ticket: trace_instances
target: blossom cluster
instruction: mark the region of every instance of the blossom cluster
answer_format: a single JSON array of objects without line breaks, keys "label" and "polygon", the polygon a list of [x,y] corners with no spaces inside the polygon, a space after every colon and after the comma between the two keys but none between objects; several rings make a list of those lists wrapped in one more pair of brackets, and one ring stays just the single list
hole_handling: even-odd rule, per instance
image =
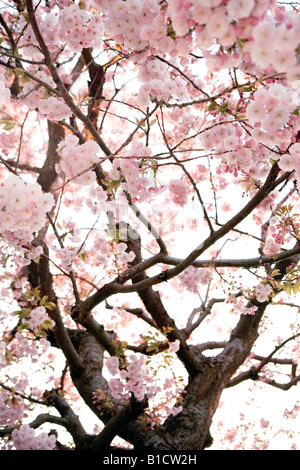
[{"label": "blossom cluster", "polygon": [[[249,300],[243,295],[238,296],[230,295],[226,301],[226,303],[233,305],[231,311],[237,313],[244,315],[254,315],[258,308],[257,306],[253,306]],[[272,287],[268,284],[261,282],[255,286],[253,290],[253,296],[260,302],[264,302],[269,299],[272,294]]]},{"label": "blossom cluster", "polygon": [[108,209],[108,204],[106,203],[107,199],[107,194],[100,185],[91,185],[89,191],[89,195],[90,197],[86,199],[86,203],[89,208],[94,215],[99,215],[101,211],[106,209],[107,207]]},{"label": "blossom cluster", "polygon": [[56,435],[49,435],[44,432],[37,434],[34,429],[27,424],[22,424],[21,426],[13,431],[11,435],[14,447],[18,450],[54,450],[56,445]]},{"label": "blossom cluster", "polygon": [[292,130],[293,119],[290,114],[295,110],[295,105],[293,101],[293,92],[280,83],[275,83],[267,87],[260,88],[254,93],[253,98],[246,107],[246,117],[254,126],[252,133],[252,139],[269,147],[277,146],[284,151],[294,138]]},{"label": "blossom cluster", "polygon": [[[250,174],[254,178],[260,179],[264,178],[269,168],[270,160],[279,160],[279,165],[282,170],[287,171],[296,170],[296,176],[298,180],[299,170],[299,145],[295,140],[300,127],[300,121],[297,112],[293,90],[287,87],[284,81],[278,80],[259,88],[252,94],[250,99],[243,99],[239,105],[247,121],[247,133],[243,126],[234,122],[230,122],[214,109],[211,113],[213,120],[199,133],[199,138],[202,148],[206,151],[213,152],[215,158],[221,161],[217,173],[218,175],[229,172],[237,176],[239,171]],[[235,103],[231,110],[235,112]],[[268,201],[264,202],[265,206]]]},{"label": "blossom cluster", "polygon": [[[101,47],[103,34],[103,22],[101,14],[90,15],[85,9],[81,8],[79,4],[72,3],[65,5],[57,11],[55,10],[43,13],[43,16],[39,16],[39,12],[37,12],[37,19],[41,33],[49,49],[53,54],[57,53],[62,43],[66,43],[71,51],[77,52],[81,51],[83,47]],[[40,53],[38,48],[38,44],[31,26],[27,26],[22,37],[22,44],[24,52],[37,59],[40,58]],[[22,28],[26,23],[25,19],[21,16],[18,27]]]},{"label": "blossom cluster", "polygon": [[91,0],[90,3],[104,13],[104,27],[105,33],[112,36],[118,43],[131,50],[136,50],[141,51],[148,46],[155,48],[162,52],[168,52],[172,47],[172,39],[168,37],[165,22],[165,16],[156,0],[128,0],[124,2],[121,0],[116,0],[112,2],[109,0]]},{"label": "blossom cluster", "polygon": [[93,394],[93,400],[92,398],[93,403],[99,411],[99,415],[103,417],[104,413],[109,414],[113,417],[116,407],[113,400],[109,395],[109,392],[106,390],[97,389]]},{"label": "blossom cluster", "polygon": [[46,117],[51,120],[55,120],[59,121],[70,117],[72,113],[68,107],[61,98],[57,98],[53,96],[49,96],[51,97],[41,99],[38,103],[38,109],[40,113],[41,113]]},{"label": "blossom cluster", "polygon": [[[151,366],[147,366],[147,359],[142,355],[140,356],[130,355],[126,369],[120,368],[119,359],[116,357],[110,357],[106,362],[106,366],[109,372],[112,377],[109,381],[109,385],[113,398],[123,401],[129,398],[132,393],[139,402],[147,395],[147,399],[152,400],[152,406],[144,412],[140,419],[148,428],[152,429],[168,416],[177,414],[183,409],[176,401],[177,396],[184,393],[182,384],[177,384],[174,377],[166,377],[159,383],[155,384],[153,377],[153,370],[151,374]],[[170,344],[168,352],[172,354],[178,351],[179,347],[179,341]],[[107,408],[107,398],[102,394],[100,398],[104,400],[100,407]],[[159,394],[163,391],[164,393],[163,403],[158,404]],[[154,366],[155,371],[157,372],[157,366]],[[111,409],[111,404],[107,409]]]},{"label": "blossom cluster", "polygon": [[185,49],[185,41],[180,38],[176,41],[171,35],[168,28],[170,24],[167,20],[166,13],[157,0],[128,0],[125,2],[118,0],[112,2],[108,0],[90,0],[91,5],[95,6],[98,10],[104,13],[103,18],[105,34],[114,38],[118,45],[122,45],[124,52],[133,51],[139,51],[139,55],[134,55],[132,60],[140,65],[139,78],[143,84],[140,89],[138,96],[138,102],[141,107],[147,107],[150,103],[150,95],[154,96],[158,99],[163,99],[167,100],[172,96],[179,98],[184,98],[186,94],[184,83],[179,77],[172,77],[168,70],[168,67],[161,61],[151,58],[151,55],[158,54],[169,54],[181,48]]},{"label": "blossom cluster", "polygon": [[[65,6],[57,12],[55,11],[44,13],[43,17],[37,16],[41,33],[51,53],[55,54],[59,51],[59,47],[63,44],[67,45],[71,52],[80,52],[82,48],[95,47],[99,48],[102,44],[103,30],[103,22],[101,14],[95,14],[91,15],[77,4],[73,3],[74,4]],[[38,109],[41,114],[49,119],[58,121],[69,118],[72,114],[69,108],[60,97],[53,96],[49,96],[42,87],[37,87],[37,82],[33,80],[29,80],[23,83],[23,88],[19,97],[26,106],[32,110]],[[38,60],[42,58],[36,39],[31,26],[26,24],[25,18],[21,17],[19,27],[23,30],[22,41],[22,51],[29,57]],[[56,90],[56,85],[47,71],[32,65],[27,68],[27,72],[29,72]],[[61,77],[65,83],[68,83],[70,78],[66,75],[61,74]]]},{"label": "blossom cluster", "polygon": [[53,246],[53,250],[56,254],[56,255],[59,260],[59,265],[61,269],[62,269],[66,272],[70,272],[72,268],[72,264],[73,262],[77,256],[77,250],[74,248],[65,247],[61,248],[62,247],[56,248],[58,247]]},{"label": "blossom cluster", "polygon": [[284,244],[289,244],[289,242],[293,241],[295,235],[296,239],[299,231],[300,224],[297,219],[298,218],[297,214],[293,215],[283,212],[279,217],[279,213],[276,217],[271,217],[269,221],[268,226],[266,241],[265,245],[263,250],[265,254],[269,256],[273,256],[277,253],[280,252],[281,248]]},{"label": "blossom cluster", "polygon": [[43,324],[47,321],[49,324],[49,326],[54,326],[54,323],[52,319],[50,319],[44,306],[40,306],[31,310],[30,314],[29,319],[24,320],[32,331],[37,332],[42,328],[43,328]]},{"label": "blossom cluster", "polygon": [[284,154],[280,159],[279,164],[280,168],[285,171],[295,171],[294,175],[296,180],[300,183],[300,143],[298,142],[297,142],[292,145],[291,145],[289,149],[289,153]]},{"label": "blossom cluster", "polygon": [[97,234],[97,236],[93,242],[93,253],[97,264],[105,264],[110,254],[110,248],[109,244],[104,236]]},{"label": "blossom cluster", "polygon": [[255,286],[254,291],[255,296],[259,302],[263,302],[266,301],[272,292],[272,287],[268,284],[262,283],[262,282]]},{"label": "blossom cluster", "polygon": [[212,274],[210,270],[202,268],[198,268],[190,266],[186,269],[178,276],[181,287],[182,287],[190,292],[194,293],[198,293],[199,289],[199,284],[208,285],[212,278]]},{"label": "blossom cluster", "polygon": [[13,340],[7,345],[5,353],[6,359],[8,363],[12,359],[19,359],[27,356],[31,357],[31,362],[36,363],[39,359],[45,352],[49,348],[50,344],[48,340],[42,337],[37,342],[31,333],[26,333],[24,329],[16,333]]},{"label": "blossom cluster", "polygon": [[38,183],[26,183],[19,177],[15,175],[10,175],[0,187],[0,230],[7,230],[13,232],[19,231],[34,232],[39,230],[44,226],[46,218],[46,213],[50,211],[54,204],[54,198],[52,194],[48,193],[44,193]]},{"label": "blossom cluster", "polygon": [[133,261],[135,257],[135,253],[133,251],[127,252],[127,247],[126,243],[122,242],[119,243],[115,245],[115,252],[119,262],[122,264],[126,264],[131,262]]},{"label": "blossom cluster", "polygon": [[110,374],[113,376],[109,381],[109,385],[113,397],[117,399],[125,398],[129,398],[131,393],[133,394],[138,401],[142,401],[146,393],[149,399],[155,393],[155,386],[152,391],[150,384],[152,379],[150,373],[146,364],[146,360],[145,356],[141,355],[138,357],[132,354],[129,359],[130,361],[128,366],[124,369],[120,370],[119,365],[119,359],[115,356],[111,357],[106,361],[106,365]]},{"label": "blossom cluster", "polygon": [[172,201],[177,205],[181,206],[182,208],[188,201],[188,195],[189,195],[191,191],[191,187],[189,185],[185,180],[181,179],[170,179],[169,182],[169,190],[171,197]]},{"label": "blossom cluster", "polygon": [[277,235],[275,238],[273,230],[273,225],[271,225],[268,230],[268,234],[265,245],[263,249],[264,254],[268,256],[273,256],[279,252],[280,252],[282,245],[283,240],[281,239],[279,243]]},{"label": "blossom cluster", "polygon": [[237,313],[241,315],[254,315],[258,308],[259,307],[250,305],[247,299],[244,295],[238,296],[232,296],[230,295],[225,302],[232,305],[231,312]]},{"label": "blossom cluster", "polygon": [[4,75],[1,74],[0,79],[0,103],[1,105],[9,102],[10,98],[10,90],[7,86],[6,88],[5,78]]},{"label": "blossom cluster", "polygon": [[[23,85],[22,90],[18,97],[18,98],[22,104],[26,105],[29,110],[38,110],[41,115],[51,120],[58,120],[58,121],[69,118],[72,114],[69,108],[60,97],[52,96],[47,93],[43,87],[37,87],[36,81],[29,79]],[[47,85],[55,89],[56,85],[52,78],[46,70],[41,70],[35,66],[31,65],[26,71],[30,73]]]},{"label": "blossom cluster", "polygon": [[[35,234],[30,231],[21,230],[13,231],[7,229],[2,232],[2,247],[0,259],[1,266],[7,266],[9,262],[18,269],[30,264],[32,260],[38,261],[43,251],[42,247],[35,247],[31,245],[33,239]],[[18,296],[22,294],[19,289],[15,289],[13,293],[14,298],[19,300]]]},{"label": "blossom cluster", "polygon": [[17,422],[21,418],[22,418],[24,413],[25,407],[23,400],[17,400],[17,398],[13,396],[7,391],[3,390],[0,394],[0,426],[9,426]]},{"label": "blossom cluster", "polygon": [[205,151],[213,152],[216,159],[220,160],[219,174],[230,172],[236,176],[238,171],[241,169],[248,171],[253,170],[256,175],[261,165],[266,163],[266,157],[263,152],[265,148],[253,140],[251,141],[245,141],[245,135],[239,126],[234,123],[223,124],[222,120],[215,118],[212,125],[207,126],[199,136],[200,143]]},{"label": "blossom cluster", "polygon": [[107,179],[113,181],[120,181],[120,189],[127,192],[133,197],[138,198],[136,197],[142,198],[145,194],[150,184],[148,177],[143,172],[143,166],[139,163],[143,156],[146,158],[150,156],[152,152],[150,148],[145,146],[140,142],[134,142],[130,150],[122,155],[122,158],[115,159],[107,175]]},{"label": "blossom cluster", "polygon": [[59,164],[56,165],[56,170],[58,174],[64,173],[66,179],[71,180],[76,179],[76,184],[89,184],[90,182],[94,182],[95,178],[94,174],[91,169],[92,165],[96,164],[98,161],[97,153],[99,152],[99,147],[94,140],[89,140],[79,145],[79,140],[77,136],[70,134],[59,145],[57,149],[58,152],[61,157]]},{"label": "blossom cluster", "polygon": [[[278,9],[276,14],[275,19],[267,16],[264,20],[259,22],[253,29],[251,33],[252,40],[249,43],[247,48],[250,52],[252,60],[256,67],[259,67],[264,70],[271,69],[276,72],[281,73],[287,73],[287,80],[290,85],[295,81],[299,80],[300,68],[297,62],[296,50],[299,43],[300,24],[299,17],[291,12]],[[272,47],[268,46],[272,43]]]},{"label": "blossom cluster", "polygon": [[[64,5],[60,11],[50,12],[39,18],[39,26],[50,51],[57,51],[58,46],[64,42],[72,51],[78,52],[85,47],[102,48],[104,35],[112,37],[118,45],[122,45],[124,53],[139,51],[138,55],[134,54],[132,60],[139,65],[139,78],[142,83],[138,96],[138,102],[141,107],[149,107],[151,94],[159,100],[169,100],[171,96],[183,101],[188,95],[182,78],[164,62],[153,57],[157,54],[167,54],[171,57],[185,57],[195,43],[203,52],[208,67],[217,70],[249,63],[252,68],[260,67],[267,71],[271,66],[277,72],[288,71],[288,83],[292,84],[299,80],[299,65],[296,58],[300,25],[298,15],[280,10],[270,19],[267,15],[268,10],[274,6],[274,0],[210,0],[200,2],[195,0],[171,0],[162,8],[158,0],[117,0],[113,2],[109,0],[90,0],[84,7],[80,4]],[[40,111],[49,114],[52,107],[57,116],[68,117],[70,112],[63,102],[53,96],[39,101],[41,107]],[[25,31],[23,39],[25,52],[40,60],[40,53],[30,25]],[[42,91],[29,92],[30,85],[25,83],[23,93],[28,92],[27,101],[33,101]],[[224,48],[232,48],[233,52],[213,53],[212,48],[216,41]],[[271,43],[276,46],[271,48],[265,46]],[[100,12],[92,11],[94,7]],[[240,46],[237,50],[235,44]]]},{"label": "blossom cluster", "polygon": [[[252,63],[252,67],[258,70],[274,71],[279,73],[287,72],[288,83],[291,84],[299,79],[300,68],[297,62],[296,51],[299,41],[300,22],[298,16],[282,7],[276,8],[273,17],[267,14],[270,9],[276,6],[274,0],[204,0],[200,2],[196,0],[169,0],[168,5],[168,14],[172,22],[172,27],[178,37],[191,35],[192,27],[194,31],[195,42],[199,48],[203,50],[209,66],[212,65],[218,69],[229,66],[228,60],[237,60],[236,67],[244,60]],[[216,42],[225,48],[232,48],[235,44],[240,43],[240,51],[231,53],[226,52],[214,54],[211,48]]]},{"label": "blossom cluster", "polygon": [[[58,24],[58,32],[60,41],[67,43],[71,51],[80,52],[82,48],[95,47],[99,48],[102,44],[103,30],[103,17],[99,14],[90,15],[85,9],[80,8],[80,6],[74,3],[64,7],[60,12]],[[53,28],[53,18],[50,13],[46,21],[50,29]],[[44,21],[42,25],[46,25]]]},{"label": "blossom cluster", "polygon": [[140,64],[138,77],[142,83],[143,82],[139,90],[137,101],[140,107],[145,108],[150,106],[150,97],[152,96],[159,100],[167,101],[171,98],[176,98],[182,102],[188,95],[184,81],[179,77],[169,75],[169,68],[167,64],[155,58],[149,58]]},{"label": "blossom cluster", "polygon": [[247,37],[252,29],[252,24],[253,20],[264,16],[269,8],[274,5],[273,0],[267,1],[261,0],[257,1],[251,0],[205,0],[199,1],[195,0],[191,0],[187,2],[182,0],[169,0],[168,13],[172,21],[172,25],[177,35],[182,36],[191,34],[191,28],[195,28],[195,40],[197,45],[204,50],[208,50],[217,40],[220,45],[227,48],[233,46],[237,39]]}]

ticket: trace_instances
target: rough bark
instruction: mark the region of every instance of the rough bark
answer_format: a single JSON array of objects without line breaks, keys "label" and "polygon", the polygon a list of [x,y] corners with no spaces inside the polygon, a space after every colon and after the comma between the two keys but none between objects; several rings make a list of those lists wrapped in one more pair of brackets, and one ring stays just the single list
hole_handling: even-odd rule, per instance
[{"label": "rough bark", "polygon": [[58,163],[60,158],[57,149],[58,144],[64,139],[65,133],[64,128],[60,125],[52,121],[48,121],[48,135],[49,137],[47,153],[45,161],[38,178],[37,181],[41,186],[44,192],[50,192],[51,188],[57,177],[55,169],[55,165]]}]

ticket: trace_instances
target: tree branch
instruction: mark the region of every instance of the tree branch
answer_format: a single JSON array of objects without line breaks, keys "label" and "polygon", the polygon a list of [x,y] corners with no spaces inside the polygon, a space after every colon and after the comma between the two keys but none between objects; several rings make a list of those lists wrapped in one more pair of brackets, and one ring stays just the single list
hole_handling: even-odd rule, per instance
[{"label": "tree branch", "polygon": [[[45,413],[46,414],[42,414],[38,415],[36,419],[30,423],[29,424],[30,428],[36,429],[40,427],[42,425],[46,423],[50,423],[65,427],[66,423],[66,421],[62,418],[61,417]],[[19,427],[15,426],[13,427],[2,429],[0,429],[0,437],[5,437],[6,435],[10,435],[14,430],[18,428]]]},{"label": "tree branch", "polygon": [[39,287],[41,291],[41,297],[46,296],[50,302],[52,302],[54,306],[52,310],[47,310],[49,315],[55,323],[55,327],[53,331],[53,334],[57,343],[65,355],[70,364],[79,371],[82,369],[83,365],[70,339],[61,317],[58,305],[57,304],[57,299],[53,289],[53,281],[49,266],[49,254],[47,245],[42,241],[37,239],[33,241],[33,246],[40,246],[43,248],[43,252],[38,263],[32,262],[23,271],[27,274],[29,282],[33,288]]},{"label": "tree branch", "polygon": [[300,380],[300,375],[296,376],[287,383],[283,384],[271,379],[264,378],[263,377],[262,382],[266,384],[282,390],[285,391],[289,390],[291,387],[297,385]]},{"label": "tree branch", "polygon": [[[230,267],[237,268],[256,268],[267,265],[274,264],[279,261],[287,260],[295,256],[300,254],[300,246],[295,246],[294,248],[277,253],[272,256],[262,256],[253,258],[243,259],[221,259],[201,260],[197,260],[192,263],[192,266],[200,268]],[[184,260],[165,255],[160,256],[160,262],[171,265],[176,266]]]},{"label": "tree branch", "polygon": [[89,437],[82,425],[77,415],[73,411],[66,401],[57,391],[53,390],[47,396],[48,399],[52,406],[54,406],[58,410],[61,415],[60,422],[58,420],[58,424],[63,425],[72,436],[75,444],[78,449],[86,447],[84,446]]},{"label": "tree branch", "polygon": [[[279,345],[275,347],[275,349],[266,357],[258,356],[254,356],[254,359],[260,360],[260,362],[257,366],[253,366],[247,371],[241,373],[230,381],[227,386],[229,388],[234,386],[244,381],[249,379],[254,380],[261,380],[264,382],[269,379],[264,378],[260,378],[258,374],[268,363],[282,364],[286,364],[294,366],[295,365],[293,361],[282,360],[272,357],[289,342],[295,339],[300,336],[300,333],[288,338]],[[294,383],[291,385],[290,386],[294,385]],[[294,380],[294,376],[292,380]]]},{"label": "tree branch", "polygon": [[147,404],[147,399],[145,399],[141,402],[139,402],[133,397],[131,397],[130,403],[125,405],[121,405],[118,411],[108,422],[102,431],[95,437],[91,446],[92,450],[104,450],[108,448],[111,442],[116,435],[120,433],[120,430],[127,426],[132,421],[136,420],[143,411]]}]

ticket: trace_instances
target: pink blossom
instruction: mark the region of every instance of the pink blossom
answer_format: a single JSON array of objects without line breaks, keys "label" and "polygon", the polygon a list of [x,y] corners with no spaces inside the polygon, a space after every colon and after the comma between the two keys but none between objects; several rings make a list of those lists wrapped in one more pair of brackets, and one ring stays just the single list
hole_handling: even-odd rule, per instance
[{"label": "pink blossom", "polygon": [[12,433],[12,439],[16,450],[53,450],[56,445],[56,435],[49,435],[44,432],[36,436],[35,430],[31,428],[26,424],[22,424],[19,429],[15,429]]},{"label": "pink blossom", "polygon": [[224,146],[226,150],[232,150],[236,149],[236,148],[238,144],[238,140],[237,136],[233,135],[231,136],[229,136],[224,139]]},{"label": "pink blossom", "polygon": [[125,390],[125,386],[123,382],[122,382],[120,378],[113,378],[109,380],[109,386],[111,390],[113,397],[117,399],[121,399]]},{"label": "pink blossom", "polygon": [[227,18],[223,9],[216,9],[211,15],[208,20],[206,24],[206,28],[207,32],[211,37],[212,38],[216,38],[221,39],[228,31],[229,27],[229,23]]},{"label": "pink blossom", "polygon": [[119,361],[118,357],[114,356],[111,357],[106,360],[106,365],[111,375],[115,376],[116,375],[119,373]]},{"label": "pink blossom", "polygon": [[268,284],[261,283],[257,285],[254,290],[255,294],[256,297],[259,302],[263,302],[268,299],[268,298],[272,291],[272,287]]},{"label": "pink blossom", "polygon": [[252,32],[252,35],[255,41],[255,44],[259,45],[263,45],[267,43],[266,42],[270,44],[274,39],[276,34],[276,27],[274,23],[270,21],[266,20],[261,20],[257,26],[255,26]]},{"label": "pink blossom", "polygon": [[[53,195],[49,193],[45,194],[41,191],[41,187],[37,183],[33,184],[26,184],[22,179],[14,175],[10,175],[5,181],[1,189],[0,199],[2,200],[2,210],[0,214],[0,228],[3,227],[13,232],[21,229],[32,232],[43,227],[46,213],[50,211],[54,203],[54,199]],[[38,218],[34,217],[33,208],[36,212],[40,212]]]},{"label": "pink blossom", "polygon": [[279,50],[275,51],[272,57],[272,64],[277,72],[281,73],[285,73],[286,70],[292,70],[295,65],[296,67],[297,61],[294,51],[290,50]]},{"label": "pink blossom", "polygon": [[87,141],[82,144],[78,144],[78,138],[73,135],[69,135],[58,147],[58,152],[62,156],[56,171],[63,171],[68,179],[76,179],[75,183],[89,184],[92,178],[92,173],[90,169],[93,164],[97,163],[98,159],[97,153],[99,152],[99,146],[93,141]]},{"label": "pink blossom", "polygon": [[3,390],[0,394],[0,426],[9,426],[13,425],[18,422],[18,420],[22,419],[24,413],[26,409],[26,407],[24,403],[21,399],[17,400],[12,398],[7,391]]},{"label": "pink blossom", "polygon": [[171,353],[175,353],[179,350],[180,344],[179,340],[176,340],[170,344],[169,348],[169,352]]},{"label": "pink blossom", "polygon": [[8,102],[9,102],[10,98],[10,90],[8,87],[7,89],[4,82],[1,78],[0,81],[0,104],[4,104]]},{"label": "pink blossom", "polygon": [[294,157],[299,159],[300,157],[300,144],[299,142],[292,144],[289,150],[291,155],[294,156]]},{"label": "pink blossom", "polygon": [[190,188],[188,184],[183,180],[177,180],[173,179],[169,181],[169,188],[172,199],[176,205],[183,206],[187,203],[187,198],[190,191]]},{"label": "pink blossom", "polygon": [[295,158],[293,155],[287,154],[283,154],[285,155],[281,156],[279,163],[281,169],[285,171],[293,171],[295,168]]},{"label": "pink blossom", "polygon": [[286,24],[281,24],[276,27],[276,34],[274,40],[274,48],[280,51],[282,50],[287,51],[293,49],[295,49],[299,43],[299,39],[297,36],[294,28],[287,28]]},{"label": "pink blossom", "polygon": [[246,110],[246,114],[247,118],[255,122],[259,122],[263,121],[266,115],[266,110],[262,102],[256,101],[254,101],[249,103]]},{"label": "pink blossom", "polygon": [[255,4],[254,0],[229,0],[226,6],[227,13],[229,18],[232,19],[237,19],[249,17],[251,13],[255,5]]},{"label": "pink blossom", "polygon": [[135,257],[135,253],[132,251],[128,252],[130,253],[124,252],[119,256],[120,263],[128,263],[133,261]]},{"label": "pink blossom", "polygon": [[212,278],[212,274],[209,269],[196,268],[190,265],[184,272],[179,275],[179,279],[180,283],[183,287],[189,291],[194,293],[198,293],[199,289],[199,284],[207,285]]}]

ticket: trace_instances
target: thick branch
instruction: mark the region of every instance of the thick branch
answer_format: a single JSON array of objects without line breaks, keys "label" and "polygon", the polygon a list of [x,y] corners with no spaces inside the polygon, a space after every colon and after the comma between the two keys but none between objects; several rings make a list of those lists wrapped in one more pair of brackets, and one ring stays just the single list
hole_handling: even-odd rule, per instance
[{"label": "thick branch", "polygon": [[53,281],[49,266],[49,254],[47,245],[42,240],[34,240],[33,245],[43,247],[43,252],[38,263],[32,261],[29,266],[25,269],[27,272],[29,282],[33,288],[39,287],[41,292],[41,297],[47,296],[49,302],[52,302],[54,306],[53,309],[48,311],[49,316],[54,320],[55,326],[53,333],[55,340],[65,355],[69,363],[79,370],[82,368],[82,363],[78,355],[71,342],[68,334],[63,323],[57,303],[57,299],[53,289]]},{"label": "thick branch", "polygon": [[[248,370],[239,374],[239,375],[234,378],[228,383],[227,387],[232,387],[244,381],[249,379],[254,380],[259,380],[259,374],[265,366],[269,363],[282,364],[286,365],[286,364],[294,366],[294,362],[290,360],[283,360],[272,357],[289,342],[295,339],[300,336],[300,333],[287,339],[277,346],[274,349],[267,357],[255,356],[255,360],[256,359],[260,360],[260,362],[257,366],[253,366]],[[265,379],[262,380],[265,381]]]},{"label": "thick branch", "polygon": [[[257,268],[261,266],[270,265],[276,262],[285,260],[289,260],[296,255],[300,255],[300,246],[295,246],[294,248],[277,253],[272,257],[268,256],[262,256],[253,258],[243,259],[227,259],[197,260],[192,263],[192,266],[200,268],[229,267],[238,268]],[[162,255],[160,259],[162,263],[171,265],[176,266],[184,260],[165,255]]]},{"label": "thick branch", "polygon": [[37,181],[41,186],[44,192],[50,192],[51,188],[57,177],[55,166],[59,161],[60,157],[57,151],[57,145],[63,140],[65,135],[63,127],[60,125],[50,121],[48,121],[48,134],[49,136],[47,153],[45,161],[40,171]]},{"label": "thick branch", "polygon": [[105,427],[94,440],[91,446],[93,450],[107,449],[115,436],[120,433],[120,430],[126,427],[132,421],[136,420],[143,411],[147,404],[147,400],[140,402],[136,401],[132,396],[130,403],[125,405],[121,405],[119,410],[108,422]]},{"label": "thick branch", "polygon": [[287,383],[283,384],[271,379],[264,378],[263,381],[263,383],[265,383],[274,387],[282,390],[285,391],[289,390],[291,387],[297,385],[300,381],[300,375],[299,375],[297,376],[296,376]]},{"label": "thick branch", "polygon": [[[184,334],[178,329],[173,319],[169,315],[165,309],[159,293],[150,287],[139,291],[138,293],[146,308],[150,315],[151,315],[157,326],[162,331],[168,331],[167,338],[172,342],[176,340],[180,340],[180,348],[178,352],[178,356],[183,362],[190,373],[194,373],[196,368],[195,360],[186,342]],[[141,246],[141,240],[137,232],[127,226],[127,233],[131,234],[126,242],[128,252],[134,251],[135,257],[131,265],[134,266],[142,261]],[[142,272],[135,276],[132,280],[133,285],[148,279],[148,277],[144,272]]]},{"label": "thick branch", "polygon": [[76,415],[63,397],[55,391],[53,391],[48,394],[48,398],[50,402],[59,412],[62,418],[58,424],[62,425],[69,431],[73,438],[75,444],[77,448],[84,448],[86,440],[88,439],[88,435],[80,422],[77,415]]},{"label": "thick branch", "polygon": [[[30,423],[28,424],[31,428],[35,429],[46,423],[50,423],[58,425],[65,427],[66,423],[64,419],[58,416],[47,414],[49,413],[45,413],[38,415],[36,419]],[[17,430],[17,426],[12,427],[3,429],[0,429],[0,437],[4,437],[11,434],[16,428]]]}]

